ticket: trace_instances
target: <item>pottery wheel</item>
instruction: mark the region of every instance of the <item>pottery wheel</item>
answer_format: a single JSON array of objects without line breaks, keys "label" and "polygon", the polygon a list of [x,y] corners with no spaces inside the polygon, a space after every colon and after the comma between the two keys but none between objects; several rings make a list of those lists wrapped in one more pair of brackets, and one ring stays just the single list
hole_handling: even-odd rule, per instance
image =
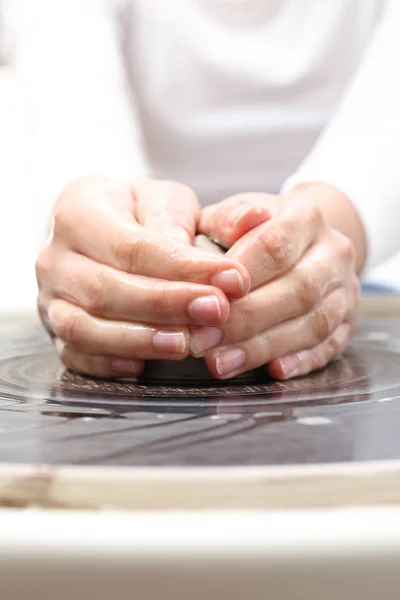
[{"label": "pottery wheel", "polygon": [[286,382],[271,381],[261,370],[224,384],[211,379],[207,372],[187,363],[180,377],[178,363],[173,363],[173,370],[162,371],[154,364],[147,368],[146,379],[105,381],[83,377],[67,371],[62,367],[45,335],[37,324],[12,322],[0,324],[0,461],[14,463],[141,465],[249,465],[371,460],[400,457],[400,319],[369,319],[362,322],[349,350],[325,369],[309,376]]}]

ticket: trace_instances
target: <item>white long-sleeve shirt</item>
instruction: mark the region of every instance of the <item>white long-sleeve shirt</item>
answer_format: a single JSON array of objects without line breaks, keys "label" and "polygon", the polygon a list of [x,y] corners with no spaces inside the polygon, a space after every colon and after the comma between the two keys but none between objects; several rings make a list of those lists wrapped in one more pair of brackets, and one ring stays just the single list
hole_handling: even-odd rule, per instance
[{"label": "white long-sleeve shirt", "polygon": [[400,100],[400,0],[100,0],[4,0],[14,36],[14,60],[23,83],[32,138],[31,162],[36,211],[42,220],[61,189],[70,179],[87,174],[100,174],[123,178],[152,177],[174,179],[192,186],[204,205],[242,191],[280,192],[297,183],[318,180],[332,184],[348,195],[358,210],[368,235],[368,265],[374,265],[400,248]]}]

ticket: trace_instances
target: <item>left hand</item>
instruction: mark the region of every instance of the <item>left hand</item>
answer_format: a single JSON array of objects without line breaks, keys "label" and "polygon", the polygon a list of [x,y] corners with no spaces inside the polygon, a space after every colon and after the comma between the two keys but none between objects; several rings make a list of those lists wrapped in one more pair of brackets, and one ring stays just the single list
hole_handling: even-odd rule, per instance
[{"label": "left hand", "polygon": [[[323,367],[334,357],[343,351],[354,330],[359,294],[359,283],[356,270],[355,248],[349,238],[327,224],[319,208],[302,198],[287,198],[265,194],[240,194],[203,210],[199,231],[229,248],[227,256],[238,261],[248,269],[251,279],[251,290],[245,297],[232,301],[229,319],[222,329],[223,337],[221,344],[205,354],[206,363],[214,376],[220,379],[226,379],[264,365],[272,377],[284,379],[305,374]],[[253,207],[269,212],[272,218],[256,219],[254,229],[245,228],[244,236],[240,226]],[[205,355],[199,351],[196,356]]]}]

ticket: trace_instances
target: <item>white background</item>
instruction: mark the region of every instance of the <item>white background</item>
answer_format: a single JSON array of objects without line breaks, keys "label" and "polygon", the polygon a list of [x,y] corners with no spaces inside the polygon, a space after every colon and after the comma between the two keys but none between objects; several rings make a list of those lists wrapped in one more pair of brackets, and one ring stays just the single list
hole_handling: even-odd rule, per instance
[{"label": "white background", "polygon": [[9,70],[0,67],[0,271],[1,275],[0,300],[0,311],[8,310],[17,311],[34,308],[36,291],[34,274],[35,242],[30,210],[34,209],[29,201],[29,195],[27,186],[25,154],[26,148],[22,128],[21,112],[12,74]]}]

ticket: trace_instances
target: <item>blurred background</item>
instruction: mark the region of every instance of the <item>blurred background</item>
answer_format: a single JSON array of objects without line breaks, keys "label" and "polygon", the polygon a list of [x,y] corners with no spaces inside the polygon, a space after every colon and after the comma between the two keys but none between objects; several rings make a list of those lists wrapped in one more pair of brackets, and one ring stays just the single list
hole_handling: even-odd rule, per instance
[{"label": "blurred background", "polygon": [[[34,273],[34,264],[37,251],[37,242],[32,221],[32,212],[34,208],[30,197],[27,173],[28,169],[27,142],[23,124],[24,120],[21,96],[10,62],[10,52],[6,32],[2,26],[1,15],[2,4],[0,0],[0,257],[1,279],[0,310],[21,311],[34,309],[35,303],[36,287]],[[392,286],[400,292],[400,253],[366,275],[368,280],[374,283]]]},{"label": "blurred background", "polygon": [[26,172],[26,144],[22,122],[22,109],[20,98],[12,71],[3,61],[0,67],[0,272],[1,276],[0,299],[0,310],[22,311],[34,308],[36,291],[34,268],[36,249],[35,233],[31,224],[30,212],[32,208],[30,201]]}]

